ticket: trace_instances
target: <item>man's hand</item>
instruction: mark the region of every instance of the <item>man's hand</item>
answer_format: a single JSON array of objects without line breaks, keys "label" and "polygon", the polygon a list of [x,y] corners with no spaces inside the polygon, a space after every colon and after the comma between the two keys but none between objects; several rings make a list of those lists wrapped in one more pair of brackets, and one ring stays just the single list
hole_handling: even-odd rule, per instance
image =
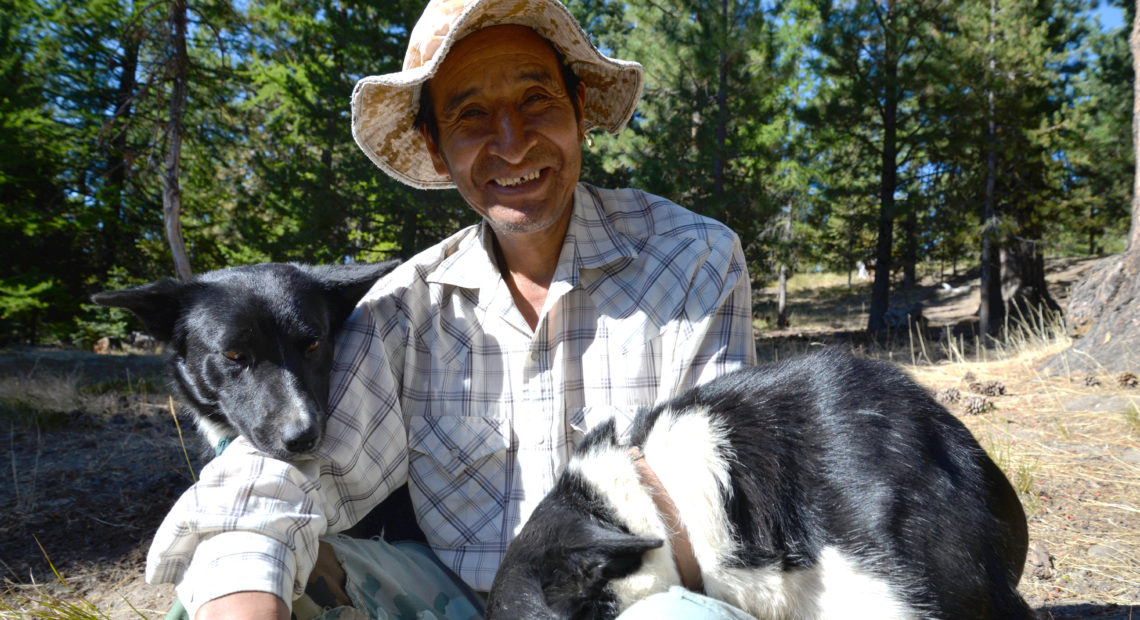
[{"label": "man's hand", "polygon": [[290,615],[288,607],[282,599],[272,593],[255,591],[245,591],[226,595],[212,600],[200,607],[194,620],[232,619],[253,620],[289,620]]}]

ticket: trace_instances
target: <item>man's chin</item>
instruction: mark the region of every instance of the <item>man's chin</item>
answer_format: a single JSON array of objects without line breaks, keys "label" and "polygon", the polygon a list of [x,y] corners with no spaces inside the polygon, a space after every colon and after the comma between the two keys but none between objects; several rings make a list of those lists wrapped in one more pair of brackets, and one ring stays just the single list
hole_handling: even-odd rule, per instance
[{"label": "man's chin", "polygon": [[485,216],[485,219],[494,231],[503,234],[519,235],[539,232],[549,227],[553,223],[547,218],[519,217]]}]

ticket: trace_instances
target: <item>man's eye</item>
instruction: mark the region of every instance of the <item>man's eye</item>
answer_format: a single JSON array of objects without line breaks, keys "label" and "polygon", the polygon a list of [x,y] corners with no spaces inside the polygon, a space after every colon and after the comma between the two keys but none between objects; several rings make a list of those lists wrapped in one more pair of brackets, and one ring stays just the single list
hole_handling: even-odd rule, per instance
[{"label": "man's eye", "polygon": [[475,118],[482,115],[482,111],[478,109],[473,108],[462,111],[458,118],[468,119]]}]

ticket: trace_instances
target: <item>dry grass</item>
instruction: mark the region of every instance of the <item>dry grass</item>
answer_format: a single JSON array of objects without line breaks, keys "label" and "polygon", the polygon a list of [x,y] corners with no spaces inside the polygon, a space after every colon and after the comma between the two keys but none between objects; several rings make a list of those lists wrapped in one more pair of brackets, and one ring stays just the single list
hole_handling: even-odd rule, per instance
[{"label": "dry grass", "polygon": [[1005,357],[983,361],[959,361],[909,367],[915,379],[935,390],[955,387],[966,391],[968,374],[983,380],[1001,380],[1007,393],[993,398],[995,410],[977,416],[956,412],[997,462],[1020,493],[1029,521],[1031,545],[1040,545],[1051,558],[1053,566],[1039,568],[1030,562],[1020,590],[1035,607],[1085,604],[1134,606],[1140,603],[1140,439],[1140,426],[1136,422],[1140,390],[1122,388],[1108,377],[1099,378],[1100,385],[1090,385],[1084,376],[1044,376],[1036,370],[1041,363],[1067,346],[1062,339],[1050,345],[1025,345],[1005,351]]},{"label": "dry grass", "polygon": [[[56,580],[50,584],[19,584],[7,581],[3,592],[0,596],[0,619],[13,618],[41,618],[49,620],[111,620],[112,616],[104,611],[75,588],[59,572],[37,540],[37,544]],[[120,596],[126,607],[133,612],[134,617],[148,618],[125,598]]]},{"label": "dry grass", "polygon": [[160,358],[94,356],[83,352],[55,350],[34,351],[20,350],[0,355],[0,506],[0,618],[115,618],[162,617],[172,601],[172,589],[148,587],[141,582],[144,552],[158,520],[189,477],[164,393]]}]

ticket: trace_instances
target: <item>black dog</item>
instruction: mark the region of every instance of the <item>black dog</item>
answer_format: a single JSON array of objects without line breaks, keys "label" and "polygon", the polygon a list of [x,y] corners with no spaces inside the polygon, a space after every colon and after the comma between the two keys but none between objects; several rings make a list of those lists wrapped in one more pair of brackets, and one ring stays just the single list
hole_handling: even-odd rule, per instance
[{"label": "black dog", "polygon": [[395,262],[325,266],[270,263],[230,268],[202,274],[187,282],[168,279],[130,289],[98,293],[91,298],[100,305],[125,307],[140,318],[148,332],[171,350],[169,365],[172,386],[211,448],[242,434],[266,455],[281,459],[298,459],[310,455],[322,439],[326,417],[334,334],[375,281],[399,264]]},{"label": "black dog", "polygon": [[730,374],[637,416],[630,431],[630,445],[619,443],[612,420],[588,434],[551,493],[542,500],[506,553],[488,599],[489,618],[612,618],[635,601],[682,583],[762,618],[1032,618],[1032,613],[1016,589],[1027,551],[1027,523],[1015,490],[965,427],[913,381],[889,364],[828,352]]}]

